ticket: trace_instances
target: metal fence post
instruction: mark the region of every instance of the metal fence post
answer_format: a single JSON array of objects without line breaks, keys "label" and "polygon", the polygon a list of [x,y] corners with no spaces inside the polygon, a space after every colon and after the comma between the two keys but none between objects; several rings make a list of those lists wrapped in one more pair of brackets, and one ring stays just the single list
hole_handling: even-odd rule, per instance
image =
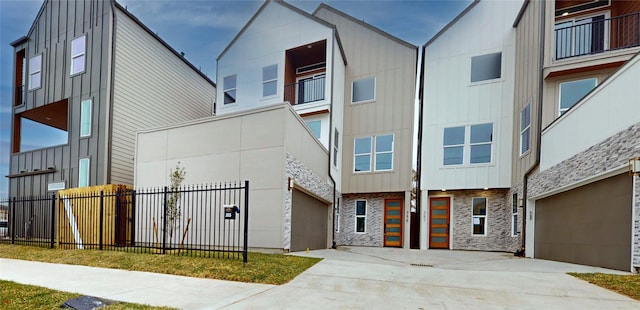
[{"label": "metal fence post", "polygon": [[164,215],[163,222],[163,230],[162,253],[166,255],[166,242],[167,226],[168,198],[168,188],[166,185],[164,188],[164,201],[163,206],[164,210],[163,211]]},{"label": "metal fence post", "polygon": [[131,241],[130,245],[135,247],[135,221],[136,223],[135,215],[136,209],[135,211],[136,205],[136,191],[132,189],[131,194],[131,236],[130,234]]},{"label": "metal fence post", "polygon": [[13,244],[15,244],[16,231],[16,197],[13,198],[12,206],[11,221],[12,221],[11,226],[12,241],[10,242]]},{"label": "metal fence post", "polygon": [[104,211],[104,191],[100,191],[100,217],[99,230],[100,228],[99,235],[99,250],[103,250],[103,239]]},{"label": "metal fence post", "polygon": [[244,211],[244,235],[243,256],[243,263],[246,264],[248,260],[248,219],[249,215],[248,211],[249,205],[249,181],[245,179],[245,193],[244,197],[245,201]]},{"label": "metal fence post", "polygon": [[54,249],[55,235],[55,221],[56,215],[55,217],[56,201],[56,194],[52,194],[51,199],[51,235],[50,248]]}]

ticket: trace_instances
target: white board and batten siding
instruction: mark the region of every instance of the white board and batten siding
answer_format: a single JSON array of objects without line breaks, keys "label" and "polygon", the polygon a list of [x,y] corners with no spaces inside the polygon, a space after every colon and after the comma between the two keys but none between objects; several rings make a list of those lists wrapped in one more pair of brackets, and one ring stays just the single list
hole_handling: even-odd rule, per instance
[{"label": "white board and batten siding", "polygon": [[[424,89],[422,162],[423,167],[422,182],[424,190],[495,188],[508,188],[511,184],[511,165],[513,125],[514,65],[515,53],[515,31],[512,25],[521,6],[519,2],[480,1],[443,33],[426,46]],[[491,162],[486,164],[469,164],[469,125],[492,123],[493,129]],[[462,165],[443,165],[443,140],[444,128],[466,126],[466,144],[464,148],[464,160]],[[471,57],[501,52],[501,78],[471,83]]]},{"label": "white board and batten siding", "polygon": [[166,125],[209,116],[212,114],[212,109],[216,94],[215,86],[210,83],[169,49],[143,29],[134,21],[120,10],[116,10],[117,20],[115,38],[115,62],[114,79],[111,172],[111,183],[134,184],[134,160],[135,134],[138,130]]},{"label": "white board and batten siding", "polygon": [[[283,102],[285,85],[284,84],[285,54],[286,50],[323,40],[327,41],[326,71],[325,94],[329,93],[327,88],[331,85],[332,73],[332,67],[333,33],[331,28],[302,14],[291,9],[287,5],[272,1],[265,4],[261,10],[239,36],[234,39],[223,53],[219,56],[217,64],[217,78],[219,90],[217,98],[216,114],[220,115],[257,108],[263,106]],[[276,96],[262,97],[262,73],[263,67],[269,66],[277,63],[277,92]],[[224,105],[223,78],[236,74],[236,102]],[[340,55],[336,55],[336,59],[342,61]]]}]

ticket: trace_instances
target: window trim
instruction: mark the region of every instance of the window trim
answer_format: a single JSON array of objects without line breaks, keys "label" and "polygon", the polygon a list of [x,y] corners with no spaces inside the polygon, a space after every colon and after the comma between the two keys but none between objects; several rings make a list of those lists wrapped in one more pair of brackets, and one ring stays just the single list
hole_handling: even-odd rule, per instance
[{"label": "window trim", "polygon": [[[598,78],[596,77],[590,77],[586,78],[581,78],[569,80],[561,81],[563,82],[558,82],[558,99],[557,103],[558,111],[557,117],[561,116],[562,115],[568,111],[581,101],[581,100],[598,86]],[[562,91],[562,86],[563,84],[575,82],[580,81],[584,81],[587,80],[595,80],[595,83],[592,89],[584,95],[584,96],[569,107],[564,109],[561,107]]]},{"label": "window trim", "polygon": [[[28,58],[28,87],[28,91],[36,90],[42,88],[43,66],[43,53],[40,53]],[[38,69],[39,70],[32,71],[31,60],[37,57],[41,58],[40,59],[40,65]],[[36,74],[38,73],[40,74],[39,78],[39,82],[38,86],[34,87],[32,87],[32,75]]]},{"label": "window trim", "polygon": [[334,228],[335,232],[340,232],[340,198],[338,197],[337,199],[335,211],[335,217]]},{"label": "window trim", "polygon": [[[393,171],[394,166],[393,163],[394,154],[395,148],[395,134],[387,134],[385,135],[379,135],[373,136],[373,143],[372,147],[373,155],[373,170],[374,172],[385,171]],[[385,136],[390,136],[392,137],[391,146],[391,151],[384,151],[378,152],[376,149],[377,143],[377,139],[380,137],[387,137]],[[390,153],[391,155],[391,168],[389,169],[377,169],[377,155],[382,154],[388,154]]]},{"label": "window trim", "polygon": [[[80,106],[80,128],[79,132],[80,134],[80,138],[92,137],[92,118],[93,102],[92,97],[88,99],[82,100]],[[86,107],[88,107],[88,120],[86,120],[88,124],[88,132],[84,133],[83,132],[83,121],[85,108],[85,105],[88,101],[88,103]]]},{"label": "window trim", "polygon": [[[442,131],[442,160],[441,162],[443,167],[457,166],[461,166],[465,165],[465,147],[467,131],[466,125],[462,126],[444,127]],[[455,144],[445,145],[444,136],[446,129],[453,128],[460,128],[458,127],[462,127],[464,132],[463,133],[463,140],[462,144]],[[444,153],[446,148],[453,148],[455,147],[462,147],[462,162],[458,164],[446,164],[444,163],[445,159]]]},{"label": "window trim", "polygon": [[[77,37],[71,40],[70,47],[70,72],[69,70],[70,74],[71,77],[82,74],[86,72],[86,65],[87,61],[86,57],[87,41],[87,36],[88,35],[84,34],[82,35]],[[73,42],[84,37],[84,45],[81,53],[73,54]],[[77,58],[81,57],[84,56],[83,59],[83,63],[82,70],[78,71],[79,72],[74,72],[74,60]]]},{"label": "window trim", "polygon": [[512,220],[512,225],[511,236],[514,237],[518,236],[520,233],[520,231],[518,223],[518,197],[517,192],[512,194],[512,217],[511,215]]},{"label": "window trim", "polygon": [[[495,144],[496,122],[491,121],[491,122],[469,124],[467,125],[462,125],[447,127],[442,127],[442,143],[441,141],[442,150],[441,154],[442,158],[440,162],[441,168],[477,167],[491,165],[495,164]],[[492,129],[491,136],[491,141],[487,142],[471,143],[471,127],[478,125],[485,125],[490,123]],[[471,163],[471,146],[484,145],[487,144],[491,145],[491,158],[489,162],[475,163]],[[464,143],[460,144],[444,145],[444,133],[447,128],[457,128],[462,126],[464,129]],[[445,148],[460,147],[463,146],[462,160],[462,164],[456,164],[444,165],[444,152]]]},{"label": "window trim", "polygon": [[[472,197],[471,204],[472,221],[471,226],[471,235],[474,236],[487,236],[488,234],[487,229],[488,231],[488,216],[489,204],[488,197]],[[485,214],[483,215],[475,215],[474,212],[474,200],[476,199],[484,199],[485,201]],[[473,220],[476,218],[484,218],[484,223],[483,234],[476,234],[473,229],[474,225]]]},{"label": "window trim", "polygon": [[[367,232],[367,204],[368,204],[366,199],[356,199],[354,203],[354,225],[354,232],[357,234],[366,234]],[[365,203],[364,207],[365,207],[364,211],[365,209],[364,215],[358,215],[357,212],[357,206],[358,202],[363,202]],[[358,227],[357,222],[358,224],[358,218],[363,218],[364,220],[364,229],[362,232],[358,232]]]},{"label": "window trim", "polygon": [[[531,107],[531,102],[528,102],[527,105],[520,110],[520,122],[519,151],[519,155],[522,156],[528,153],[531,149],[531,118],[532,114]],[[529,113],[529,121],[527,125],[524,129],[522,128],[523,122],[523,113],[528,107]],[[523,143],[524,139],[523,139],[525,131],[527,134],[528,138],[528,142],[527,149],[523,151]]]},{"label": "window trim", "polygon": [[[237,87],[238,79],[237,74],[233,74],[223,77],[223,96],[222,101],[223,107],[232,105],[237,104]],[[235,86],[231,88],[225,88],[226,86],[224,82],[225,79],[230,77],[234,77],[235,79]],[[234,101],[229,103],[226,103],[225,99],[226,97],[226,93],[229,91],[235,91],[235,94]]]},{"label": "window trim", "polygon": [[[376,100],[377,77],[375,76],[368,76],[370,77],[366,77],[352,80],[351,87],[351,104],[359,104],[364,103],[375,102]],[[358,101],[354,101],[353,94],[354,96],[354,88],[355,82],[365,80],[373,78],[373,95],[371,99],[367,99]]]},{"label": "window trim", "polygon": [[[353,162],[353,172],[356,173],[367,173],[372,171],[371,167],[372,161],[372,157],[374,145],[373,137],[371,136],[366,136],[362,137],[355,137],[354,140]],[[361,171],[357,171],[356,168],[356,156],[363,156],[368,154],[369,158],[369,166],[368,170]],[[370,146],[369,153],[356,153],[356,141],[359,139],[365,139],[363,138],[368,138],[370,142]]]},{"label": "window trim", "polygon": [[[471,86],[488,83],[498,82],[503,80],[504,72],[504,52],[501,50],[499,51],[490,52],[482,54],[474,55],[470,57],[469,68],[470,69],[469,74],[469,82]],[[484,56],[491,55],[494,54],[500,54],[500,76],[495,78],[486,79],[474,81],[472,80],[473,68],[473,58]]]},{"label": "window trim", "polygon": [[[492,122],[490,123],[481,123],[469,125],[469,166],[482,165],[488,165],[493,163],[494,157],[494,151],[493,138],[495,130],[494,129],[494,123]],[[491,138],[489,142],[471,142],[472,126],[486,125],[487,124],[491,124]],[[487,145],[487,143],[490,147],[490,161],[488,162],[471,163],[471,150],[473,146]]]},{"label": "window trim", "polygon": [[[266,98],[272,98],[277,96],[278,94],[278,64],[271,64],[273,65],[269,65],[262,67],[262,92],[261,96],[263,99]],[[275,66],[275,69],[276,73],[275,78],[266,80],[264,78],[264,73],[266,68],[272,67]],[[276,86],[275,87],[275,93],[267,95],[264,94],[266,84],[271,82],[275,82]],[[237,85],[237,78],[236,80],[236,87]]]},{"label": "window trim", "polygon": [[[317,139],[321,141],[322,133],[322,119],[312,119],[308,120],[305,120],[305,124],[309,130],[310,130],[313,135]],[[311,123],[319,123],[319,129],[318,136],[316,136],[314,131],[309,124]]]},{"label": "window trim", "polygon": [[[86,158],[81,158],[79,159],[78,172],[78,187],[88,187],[90,183],[90,166],[91,168],[90,162],[90,158],[88,157],[84,157]],[[85,183],[81,183],[83,174],[82,173],[83,166],[83,162],[86,162],[86,170],[84,174],[85,174],[86,184]]]}]

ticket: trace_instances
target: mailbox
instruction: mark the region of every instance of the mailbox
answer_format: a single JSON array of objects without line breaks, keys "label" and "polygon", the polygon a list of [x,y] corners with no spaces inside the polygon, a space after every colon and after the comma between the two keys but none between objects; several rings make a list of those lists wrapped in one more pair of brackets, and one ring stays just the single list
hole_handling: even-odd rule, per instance
[{"label": "mailbox", "polygon": [[240,211],[238,207],[234,205],[225,205],[224,208],[224,219],[227,220],[235,220],[236,218],[236,213],[240,214]]}]

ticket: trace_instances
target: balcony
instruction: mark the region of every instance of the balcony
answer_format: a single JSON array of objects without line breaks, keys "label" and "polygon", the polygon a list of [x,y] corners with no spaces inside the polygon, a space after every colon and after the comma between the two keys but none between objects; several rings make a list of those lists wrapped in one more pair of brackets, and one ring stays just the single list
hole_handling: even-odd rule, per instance
[{"label": "balcony", "polygon": [[320,101],[325,99],[325,75],[322,74],[311,77],[300,79],[294,84],[285,85],[284,92],[284,99],[293,105],[309,103]]},{"label": "balcony", "polygon": [[640,46],[640,12],[637,12],[610,18],[605,18],[604,14],[578,20],[572,20],[556,23],[555,28],[555,60],[565,59],[579,56],[595,54]]},{"label": "balcony", "polygon": [[24,94],[25,88],[24,90],[24,85],[20,86],[17,86],[15,89],[15,99],[14,106],[18,106],[23,104],[24,102]]}]

